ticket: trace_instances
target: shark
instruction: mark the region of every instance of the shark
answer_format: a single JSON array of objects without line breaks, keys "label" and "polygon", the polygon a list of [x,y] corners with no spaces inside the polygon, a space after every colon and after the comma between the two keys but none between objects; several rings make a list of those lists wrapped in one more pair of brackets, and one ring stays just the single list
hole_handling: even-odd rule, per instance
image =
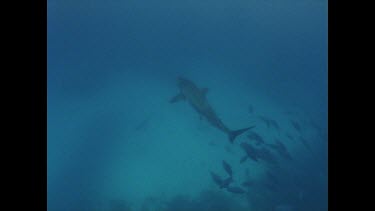
[{"label": "shark", "polygon": [[170,99],[169,103],[175,103],[180,101],[184,101],[188,102],[201,117],[205,117],[210,124],[214,127],[227,134],[229,139],[230,143],[234,142],[235,138],[248,130],[253,128],[256,126],[252,126],[245,128],[237,130],[231,130],[223,123],[209,103],[206,96],[208,89],[206,88],[199,88],[195,83],[188,79],[181,76],[177,78],[177,85],[179,89],[179,93]]}]

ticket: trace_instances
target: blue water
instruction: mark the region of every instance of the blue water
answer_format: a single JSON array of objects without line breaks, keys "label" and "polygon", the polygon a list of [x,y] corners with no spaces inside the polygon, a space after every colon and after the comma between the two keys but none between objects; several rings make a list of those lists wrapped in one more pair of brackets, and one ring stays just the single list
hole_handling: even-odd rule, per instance
[{"label": "blue water", "polygon": [[[199,210],[268,210],[321,211],[327,209],[327,0],[161,0],[157,1],[145,0],[110,1],[88,0],[48,0],[48,171],[48,211],[84,211],[147,210],[170,211]],[[191,80],[200,88],[208,88],[207,99],[223,122],[233,130],[255,125],[254,129],[241,135],[231,144],[225,134],[213,127],[186,102],[169,103],[170,99],[178,93],[177,76],[183,76]],[[277,165],[264,160],[256,161],[249,159],[240,164],[245,152],[240,146],[241,142],[268,150],[277,159]],[[210,175],[211,171],[223,178],[228,175],[222,167],[222,159],[230,164],[233,172],[233,187],[241,187],[246,193],[238,194],[219,188]],[[287,158],[269,146],[275,146],[277,140],[284,145],[291,159]],[[265,143],[258,145],[247,137],[253,132],[257,133]],[[278,126],[267,125],[267,121],[275,122]],[[249,181],[252,185],[242,186],[244,181]]]}]

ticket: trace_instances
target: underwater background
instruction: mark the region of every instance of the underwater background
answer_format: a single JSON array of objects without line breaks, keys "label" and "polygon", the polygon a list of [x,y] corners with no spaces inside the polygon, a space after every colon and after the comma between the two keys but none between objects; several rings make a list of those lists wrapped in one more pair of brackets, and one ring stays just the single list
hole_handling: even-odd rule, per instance
[{"label": "underwater background", "polygon": [[[237,211],[245,210],[258,211],[323,211],[328,209],[328,172],[327,63],[328,6],[326,0],[129,0],[100,1],[96,0],[47,0],[47,7],[48,116],[47,141],[47,205],[49,211],[190,211],[194,210]],[[232,130],[255,126],[230,143],[226,134],[213,127],[186,102],[169,103],[170,99],[178,93],[177,80],[181,76],[193,81],[199,88],[208,88],[206,98],[222,121]],[[228,164],[232,172],[231,188],[220,188],[215,178],[227,179],[229,173],[222,163]],[[241,160],[246,154],[243,143],[251,146],[260,159]]]}]

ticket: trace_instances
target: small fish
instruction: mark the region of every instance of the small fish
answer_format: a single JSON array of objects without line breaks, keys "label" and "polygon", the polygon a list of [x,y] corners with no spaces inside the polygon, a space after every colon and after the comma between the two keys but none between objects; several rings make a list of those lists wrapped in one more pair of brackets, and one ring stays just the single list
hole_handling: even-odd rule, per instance
[{"label": "small fish", "polygon": [[257,133],[253,131],[249,132],[247,136],[249,140],[254,140],[256,145],[259,145],[264,143],[264,141],[262,137]]},{"label": "small fish", "polygon": [[258,158],[263,160],[271,164],[277,165],[278,163],[277,159],[274,156],[269,150],[265,148],[262,148],[257,150],[257,154]]},{"label": "small fish", "polygon": [[285,146],[282,142],[278,141],[277,143],[279,147],[279,151],[280,155],[284,157],[285,159],[289,160],[293,160],[292,156],[290,154]]},{"label": "small fish", "polygon": [[264,116],[258,116],[258,118],[262,120],[267,126],[267,128],[276,128],[274,129],[278,130],[280,129],[279,125],[276,120],[271,119]]},{"label": "small fish", "polygon": [[224,180],[219,176],[213,172],[211,171],[210,173],[213,180],[221,189],[223,188],[227,188],[233,181],[232,177],[228,177],[228,178]]},{"label": "small fish", "polygon": [[227,162],[223,160],[222,163],[223,167],[230,177],[232,177],[232,171],[231,167]]},{"label": "small fish", "polygon": [[221,185],[222,187],[223,181],[220,176],[219,176],[213,172],[210,172],[211,176],[213,180],[218,186],[222,188]]},{"label": "small fish", "polygon": [[269,122],[271,127],[275,128],[275,129],[279,130],[280,128],[278,124],[275,120],[270,119]]},{"label": "small fish", "polygon": [[301,132],[301,127],[298,122],[291,120],[291,123],[295,129],[299,132]]},{"label": "small fish", "polygon": [[258,116],[258,118],[262,120],[267,126],[268,129],[270,127],[270,123],[269,119],[264,116]]},{"label": "small fish", "polygon": [[279,154],[284,158],[287,160],[291,160],[289,161],[293,160],[293,159],[289,152],[287,151],[279,151]]},{"label": "small fish", "polygon": [[286,151],[287,150],[285,146],[280,140],[276,139],[276,144],[277,148],[283,151]]},{"label": "small fish", "polygon": [[288,151],[287,150],[284,144],[278,140],[276,140],[276,144],[267,144],[265,145],[273,149],[274,150],[276,150],[280,155],[281,156],[288,160],[292,160],[292,158]]},{"label": "small fish", "polygon": [[245,193],[245,190],[239,187],[228,187],[227,190],[228,192],[241,194]]},{"label": "small fish", "polygon": [[241,143],[240,145],[244,150],[246,152],[246,156],[242,158],[240,162],[242,163],[243,162],[248,158],[250,158],[254,160],[254,161],[258,161],[256,149],[254,148],[249,144],[245,142]]},{"label": "small fish", "polygon": [[228,187],[233,181],[232,177],[228,177],[227,179],[223,180],[220,186],[218,187],[223,188],[228,188]]}]

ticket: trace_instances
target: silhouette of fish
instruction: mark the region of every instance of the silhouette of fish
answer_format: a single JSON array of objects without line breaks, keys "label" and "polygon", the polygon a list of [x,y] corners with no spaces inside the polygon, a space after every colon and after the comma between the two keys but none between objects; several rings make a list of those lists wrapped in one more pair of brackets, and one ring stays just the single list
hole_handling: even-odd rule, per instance
[{"label": "silhouette of fish", "polygon": [[292,160],[292,158],[290,154],[287,150],[284,144],[278,140],[277,139],[275,144],[265,144],[269,147],[277,151],[280,155],[281,156],[288,160]]},{"label": "silhouette of fish", "polygon": [[264,141],[262,137],[257,133],[253,131],[250,131],[247,136],[249,140],[254,140],[256,145],[259,145],[264,143]]},{"label": "silhouette of fish", "polygon": [[278,130],[280,129],[279,125],[276,120],[274,120],[264,116],[259,116],[257,117],[261,120],[266,124],[267,128],[276,128],[274,129]]},{"label": "silhouette of fish", "polygon": [[219,176],[213,172],[211,170],[210,175],[211,173],[211,177],[216,184],[222,189],[223,188],[227,188],[233,180],[232,177],[230,177],[224,180]]},{"label": "silhouette of fish", "polygon": [[269,125],[274,128],[278,130],[280,129],[279,125],[278,124],[275,120],[269,119]]},{"label": "silhouette of fish", "polygon": [[230,177],[232,177],[232,171],[231,167],[227,162],[223,160],[222,163],[223,167]]},{"label": "silhouette of fish", "polygon": [[292,157],[283,143],[279,141],[277,141],[278,149],[279,149],[278,151],[281,156],[288,160],[293,160],[293,158]]},{"label": "silhouette of fish", "polygon": [[246,155],[241,159],[240,163],[242,163],[248,159],[246,158],[250,158],[254,160],[254,161],[258,161],[256,149],[249,144],[245,142],[244,142],[239,145],[243,148],[246,153]]},{"label": "silhouette of fish", "polygon": [[228,177],[227,179],[223,180],[221,185],[218,187],[223,188],[228,188],[228,187],[233,181],[232,177]]},{"label": "silhouette of fish", "polygon": [[294,128],[299,132],[301,132],[301,127],[299,123],[295,121],[291,120],[291,123]]},{"label": "silhouette of fish", "polygon": [[222,186],[223,182],[222,178],[213,172],[211,170],[210,175],[211,173],[211,177],[216,184],[220,187]]},{"label": "silhouette of fish", "polygon": [[265,148],[260,148],[262,149],[257,149],[257,155],[258,159],[264,160],[265,161],[271,164],[276,165],[278,164],[278,162],[276,158],[269,150]]},{"label": "silhouette of fish", "polygon": [[259,120],[260,118],[266,125],[268,129],[270,127],[270,123],[268,118],[264,116],[258,116]]}]

